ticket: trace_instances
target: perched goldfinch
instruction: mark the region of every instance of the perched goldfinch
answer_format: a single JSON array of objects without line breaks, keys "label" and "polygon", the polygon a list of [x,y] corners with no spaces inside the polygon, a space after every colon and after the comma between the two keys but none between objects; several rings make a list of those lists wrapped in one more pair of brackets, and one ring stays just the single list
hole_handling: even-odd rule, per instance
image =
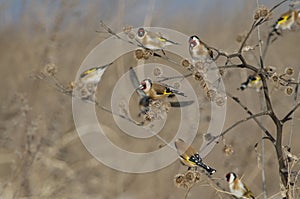
[{"label": "perched goldfinch", "polygon": [[169,45],[177,45],[179,44],[175,42],[167,39],[164,37],[159,33],[154,32],[146,30],[143,28],[139,28],[137,32],[137,36],[136,40],[146,48],[154,51],[158,50],[162,50],[162,52],[164,48]]},{"label": "perched goldfinch", "polygon": [[300,25],[298,20],[300,17],[300,10],[289,10],[289,11],[281,15],[280,17],[273,26],[273,32],[274,32],[279,35],[282,34],[278,31],[281,30],[291,30],[291,28],[295,23],[296,22]]},{"label": "perched goldfinch", "polygon": [[206,170],[210,175],[216,172],[216,170],[208,166],[203,163],[201,158],[199,154],[197,153],[195,149],[190,146],[188,146],[188,144],[181,139],[177,139],[175,142],[175,146],[180,157],[181,163],[186,166],[189,168],[187,169],[200,167]]},{"label": "perched goldfinch", "polygon": [[259,91],[262,87],[262,83],[261,79],[259,75],[250,75],[247,79],[247,81],[241,84],[241,85],[240,89],[243,90],[247,88],[256,88],[256,91],[259,92]]},{"label": "perched goldfinch", "polygon": [[87,70],[81,73],[79,78],[82,83],[86,84],[90,83],[97,84],[100,80],[101,77],[108,66],[112,65],[112,63],[110,63],[103,66],[94,67]]},{"label": "perched goldfinch", "polygon": [[193,60],[197,61],[200,60],[212,59],[213,58],[213,54],[212,50],[208,48],[206,44],[199,39],[196,35],[194,35],[189,38],[189,52]]},{"label": "perched goldfinch", "polygon": [[235,173],[231,172],[226,175],[226,179],[229,184],[229,189],[232,194],[238,198],[252,199],[256,199],[255,198],[253,194],[246,186],[238,177]]},{"label": "perched goldfinch", "polygon": [[175,94],[183,96],[185,96],[184,93],[174,89],[165,84],[152,82],[150,79],[144,79],[140,84],[139,89],[140,89],[145,92],[146,95],[150,97],[152,100],[164,99],[168,97],[174,97],[175,95]]},{"label": "perched goldfinch", "polygon": [[[150,103],[154,102],[153,101],[153,99],[144,92],[144,87],[146,87],[146,82],[150,83],[147,81],[144,83],[140,84],[137,76],[135,72],[132,67],[130,67],[129,72],[130,75],[130,79],[137,93],[140,97],[139,105],[140,107],[141,112],[140,112],[139,116],[142,114],[146,114],[150,109]],[[179,101],[173,102],[168,102],[170,107],[183,107],[191,105],[191,104],[195,102],[192,100],[188,100],[190,101],[185,101],[177,102]],[[150,81],[151,83],[151,80]],[[142,85],[143,84],[145,85]]]}]

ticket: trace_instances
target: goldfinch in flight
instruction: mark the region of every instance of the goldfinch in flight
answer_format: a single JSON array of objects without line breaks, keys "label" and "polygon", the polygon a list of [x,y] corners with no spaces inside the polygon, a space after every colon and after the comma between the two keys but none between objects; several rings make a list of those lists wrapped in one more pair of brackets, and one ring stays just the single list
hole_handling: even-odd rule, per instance
[{"label": "goldfinch in flight", "polygon": [[184,96],[186,97],[183,92],[177,90],[172,88],[165,84],[153,82],[149,79],[144,79],[140,84],[139,89],[140,89],[145,92],[146,95],[150,97],[150,99],[155,100],[164,99],[168,97],[173,97],[176,95],[174,94]]},{"label": "goldfinch in flight", "polygon": [[146,48],[154,51],[158,50],[162,50],[162,52],[164,48],[169,45],[177,45],[179,44],[175,42],[167,39],[160,34],[155,32],[149,31],[143,28],[139,28],[137,32],[137,39],[136,39],[142,46]]},{"label": "goldfinch in flight", "polygon": [[91,68],[81,73],[79,79],[82,83],[87,84],[89,83],[96,84],[100,81],[101,77],[108,66],[112,65],[112,63],[110,63],[103,66],[99,66]]},{"label": "goldfinch in flight", "polygon": [[203,60],[201,61],[208,59],[213,59],[213,51],[210,49],[209,49],[207,45],[203,42],[195,35],[194,35],[190,37],[188,42],[189,44],[189,52],[193,60],[197,61],[199,60]]},{"label": "goldfinch in flight", "polygon": [[229,184],[229,189],[232,194],[238,198],[252,199],[256,199],[255,198],[253,194],[246,186],[238,177],[235,173],[231,172],[227,174],[226,175],[226,179]]},{"label": "goldfinch in flight", "polygon": [[241,85],[240,89],[243,90],[247,88],[256,88],[256,91],[259,92],[259,91],[262,87],[262,83],[261,79],[259,75],[250,75],[247,79],[247,81],[241,84]]},{"label": "goldfinch in flight", "polygon": [[289,11],[281,15],[280,17],[273,26],[273,32],[274,32],[279,35],[282,34],[278,31],[281,30],[291,30],[291,28],[295,23],[296,22],[299,26],[300,24],[299,20],[300,16],[300,10],[289,10]]},{"label": "goldfinch in flight", "polygon": [[188,144],[181,139],[177,139],[175,142],[175,146],[177,150],[179,157],[180,155],[180,160],[182,164],[188,166],[189,170],[191,168],[195,168],[200,167],[206,170],[210,175],[216,172],[216,170],[206,165],[202,162],[202,159],[195,149],[190,146],[188,146]]}]

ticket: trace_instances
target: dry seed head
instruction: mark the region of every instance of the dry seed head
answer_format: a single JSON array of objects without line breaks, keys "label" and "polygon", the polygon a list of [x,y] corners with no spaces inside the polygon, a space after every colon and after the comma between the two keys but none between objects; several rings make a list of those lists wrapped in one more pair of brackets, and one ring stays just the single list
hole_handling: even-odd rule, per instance
[{"label": "dry seed head", "polygon": [[223,149],[223,153],[224,152],[226,156],[231,156],[232,155],[234,151],[232,146],[230,145],[226,145],[226,143]]},{"label": "dry seed head", "polygon": [[162,70],[158,67],[157,67],[153,69],[153,72],[154,76],[158,76],[162,75]]},{"label": "dry seed head", "polygon": [[223,76],[225,73],[225,69],[221,68],[220,70],[219,68],[219,72],[220,76]]},{"label": "dry seed head", "polygon": [[288,68],[285,68],[284,73],[289,76],[292,76],[294,73],[294,69],[290,67],[286,67]]},{"label": "dry seed head", "polygon": [[279,78],[277,74],[275,74],[271,77],[273,82],[276,83],[279,81]]},{"label": "dry seed head", "polygon": [[152,111],[148,111],[145,116],[145,120],[151,122],[155,119],[155,117],[153,113],[150,112]]},{"label": "dry seed head", "polygon": [[173,86],[175,89],[179,89],[181,86],[182,85],[178,82],[175,82]]},{"label": "dry seed head", "polygon": [[191,184],[194,183],[195,178],[195,174],[194,171],[188,171],[184,174],[186,175],[184,176],[187,183]]},{"label": "dry seed head", "polygon": [[201,179],[201,172],[199,171],[195,171],[195,181],[194,179],[195,183],[198,183]]},{"label": "dry seed head", "polygon": [[135,51],[135,56],[137,60],[138,58],[138,60],[143,58],[144,53],[142,49],[138,49],[136,50]]},{"label": "dry seed head", "polygon": [[212,89],[209,89],[206,93],[207,97],[212,101],[215,99],[216,95],[216,91]]},{"label": "dry seed head", "polygon": [[189,67],[190,65],[190,64],[189,60],[185,59],[184,58],[181,62],[181,65],[184,67]]},{"label": "dry seed head", "polygon": [[146,60],[151,56],[153,55],[153,51],[152,50],[148,50],[148,49],[144,51],[143,58]]},{"label": "dry seed head", "polygon": [[129,32],[128,34],[128,38],[132,40],[135,38],[135,34],[133,32]]},{"label": "dry seed head", "polygon": [[174,178],[174,184],[178,187],[182,187],[182,186],[185,182],[184,183],[185,179],[184,181],[184,175],[182,174],[177,174]]},{"label": "dry seed head", "polygon": [[276,67],[272,66],[268,66],[267,65],[266,70],[268,73],[272,73],[276,72]]},{"label": "dry seed head", "polygon": [[205,81],[202,73],[198,71],[196,72],[195,72],[193,76],[194,76],[195,80],[200,81]]},{"label": "dry seed head", "polygon": [[294,90],[293,87],[289,86],[288,85],[285,89],[285,94],[289,96],[293,94]]},{"label": "dry seed head", "polygon": [[80,97],[83,99],[89,98],[91,95],[91,93],[86,89],[88,88],[84,87],[80,90]]},{"label": "dry seed head", "polygon": [[201,62],[199,61],[195,63],[195,67],[201,70],[204,68],[204,64]]},{"label": "dry seed head", "polygon": [[256,10],[254,15],[254,19],[257,20],[262,17],[267,17],[269,14],[269,10],[263,5],[261,6]]},{"label": "dry seed head", "polygon": [[123,31],[126,35],[127,33],[128,35],[129,31],[130,33],[133,27],[128,25],[127,25],[123,27]]},{"label": "dry seed head", "polygon": [[225,103],[225,98],[221,96],[217,97],[216,96],[215,103],[219,106],[223,106]]},{"label": "dry seed head", "polygon": [[91,93],[94,93],[96,90],[97,86],[93,83],[87,83],[86,86],[87,90]]},{"label": "dry seed head", "polygon": [[44,70],[45,74],[46,74],[50,76],[54,76],[57,72],[57,68],[55,64],[51,63],[52,64],[46,64],[44,68]]}]

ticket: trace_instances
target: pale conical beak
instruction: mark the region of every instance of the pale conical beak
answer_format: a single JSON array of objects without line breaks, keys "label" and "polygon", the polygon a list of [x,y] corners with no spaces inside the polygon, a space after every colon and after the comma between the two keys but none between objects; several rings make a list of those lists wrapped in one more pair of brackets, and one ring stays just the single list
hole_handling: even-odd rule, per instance
[{"label": "pale conical beak", "polygon": [[138,88],[142,90],[143,90],[144,87],[141,83]]}]

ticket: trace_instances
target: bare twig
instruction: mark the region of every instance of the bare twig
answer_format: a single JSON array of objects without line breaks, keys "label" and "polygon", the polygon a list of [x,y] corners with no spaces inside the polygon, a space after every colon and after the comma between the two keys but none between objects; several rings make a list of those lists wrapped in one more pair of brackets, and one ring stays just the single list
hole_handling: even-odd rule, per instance
[{"label": "bare twig", "polygon": [[[291,125],[289,139],[289,141],[288,146],[291,147],[293,133],[294,121],[294,112],[292,115],[293,120],[292,118]],[[295,107],[297,102],[298,96],[299,87],[298,83],[295,87],[294,100],[294,105]],[[300,79],[300,73],[299,71],[297,80],[299,83]]]}]

